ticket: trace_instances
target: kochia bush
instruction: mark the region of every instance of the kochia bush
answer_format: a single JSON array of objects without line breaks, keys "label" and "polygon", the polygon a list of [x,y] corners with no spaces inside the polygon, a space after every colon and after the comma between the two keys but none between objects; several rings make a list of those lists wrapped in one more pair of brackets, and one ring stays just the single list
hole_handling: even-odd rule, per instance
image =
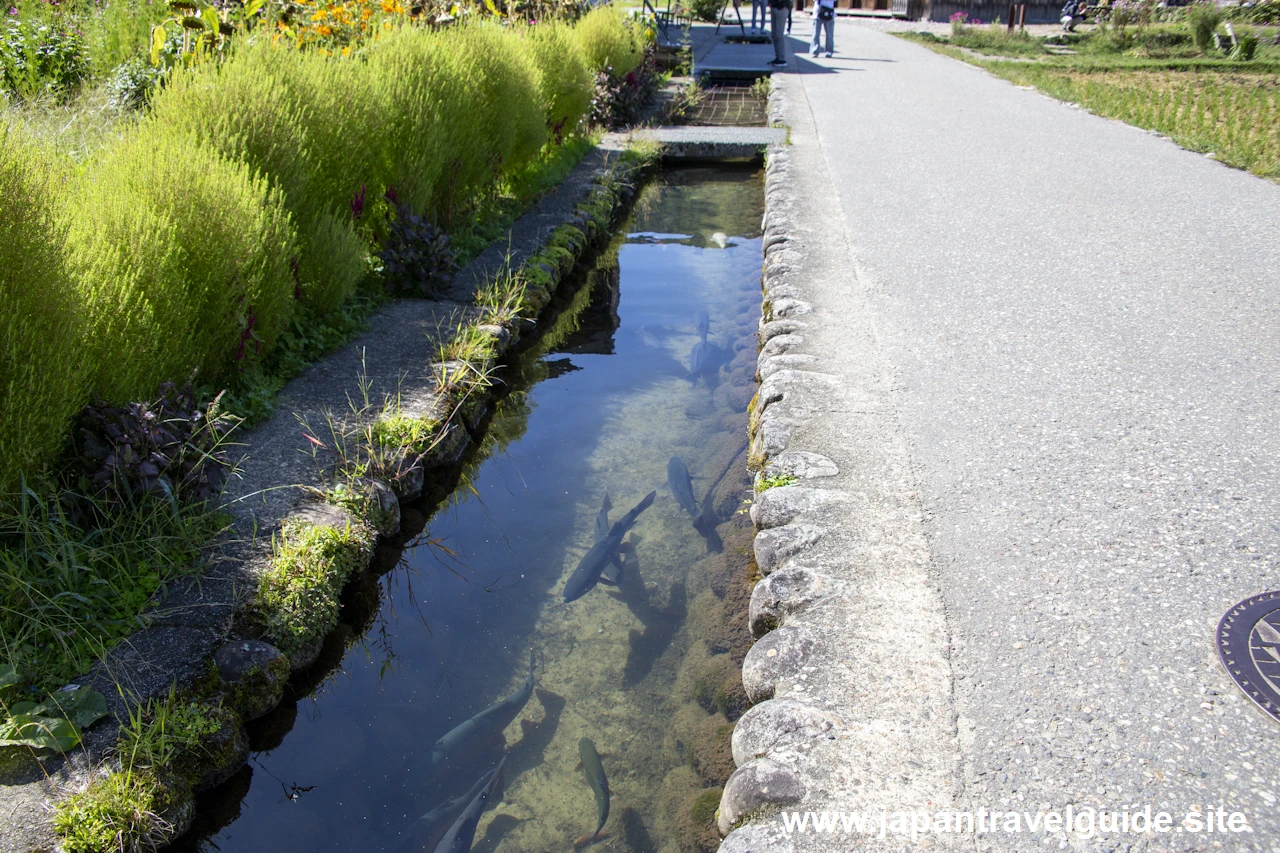
[{"label": "kochia bush", "polygon": [[289,318],[296,292],[289,261],[296,253],[295,234],[280,192],[242,163],[229,160],[192,135],[154,120],[143,121],[82,169],[70,189],[68,249],[80,299],[86,311],[92,358],[88,360],[94,394],[111,404],[149,398],[163,382],[200,370],[202,381],[224,381],[239,365],[255,359],[271,345]]},{"label": "kochia bush", "polygon": [[86,387],[83,369],[87,366],[79,348],[81,319],[70,288],[62,248],[63,227],[60,223],[52,200],[58,196],[58,177],[50,159],[17,132],[0,127],[0,261],[0,495],[13,489],[23,472],[35,474],[56,456],[61,448],[72,417],[85,403]]},{"label": "kochia bush", "polygon": [[305,120],[308,107],[283,80],[299,74],[299,54],[262,44],[245,45],[234,59],[208,71],[178,71],[155,98],[152,107],[152,119],[177,131],[187,132],[229,160],[242,161],[279,189],[299,231],[298,281],[301,297],[323,315],[334,310],[353,293],[365,268],[363,247],[352,227],[350,214],[338,219],[334,196],[323,187],[310,152],[309,123]]},{"label": "kochia bush", "polygon": [[539,101],[544,105],[546,126],[557,138],[572,131],[589,109],[594,83],[594,76],[576,42],[572,28],[560,23],[541,23],[529,29],[527,34],[529,55],[538,72]]},{"label": "kochia bush", "polygon": [[625,75],[638,67],[643,57],[644,44],[638,33],[620,8],[609,4],[597,7],[583,17],[573,31],[583,57],[592,72],[597,72],[611,67],[615,75]]}]

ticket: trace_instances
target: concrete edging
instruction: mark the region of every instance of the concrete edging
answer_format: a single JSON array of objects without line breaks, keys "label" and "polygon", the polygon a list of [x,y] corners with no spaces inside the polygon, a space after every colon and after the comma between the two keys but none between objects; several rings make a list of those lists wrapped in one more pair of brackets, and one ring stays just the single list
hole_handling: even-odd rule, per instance
[{"label": "concrete edging", "polygon": [[783,810],[859,812],[952,806],[962,794],[958,740],[952,703],[946,618],[923,531],[922,514],[869,306],[865,303],[854,254],[830,207],[836,203],[799,76],[777,75],[770,100],[770,123],[790,126],[792,145],[771,145],[767,153],[758,393],[749,413],[750,468],[755,471],[757,491],[750,511],[756,532],[752,550],[762,578],[753,588],[748,623],[755,642],[743,663],[743,684],[754,706],[736,723],[731,739],[736,770],[726,784],[717,816],[724,853],[901,849],[905,842],[877,841],[850,832],[788,833],[776,815]]}]

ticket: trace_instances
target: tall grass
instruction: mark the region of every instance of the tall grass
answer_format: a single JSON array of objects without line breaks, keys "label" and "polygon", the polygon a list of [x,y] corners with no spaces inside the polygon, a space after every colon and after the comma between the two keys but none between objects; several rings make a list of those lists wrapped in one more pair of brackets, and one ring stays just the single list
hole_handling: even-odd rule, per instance
[{"label": "tall grass", "polygon": [[201,506],[175,510],[167,503],[148,501],[133,507],[118,508],[113,524],[96,528],[71,518],[56,499],[44,497],[34,489],[23,487],[0,512],[0,606],[0,660],[16,666],[27,680],[45,688],[54,688],[82,672],[116,640],[131,633],[137,625],[136,615],[159,585],[197,568],[201,545],[216,530],[220,520]]},{"label": "tall grass", "polygon": [[1256,75],[1162,71],[1116,71],[1094,73],[1002,63],[991,67],[992,72],[1021,85],[1033,85],[1060,99],[1076,102],[1094,112],[1168,135],[1177,143],[1192,150],[1214,152],[1220,161],[1271,179],[1280,179],[1280,89],[1271,75]]},{"label": "tall grass", "polygon": [[61,243],[65,230],[54,206],[61,177],[52,160],[15,129],[0,128],[0,264],[0,494],[16,486],[23,470],[33,474],[44,468],[60,451],[71,419],[84,404],[87,386],[82,355],[74,343],[81,339],[81,317],[71,288]]},{"label": "tall grass", "polygon": [[227,159],[191,134],[151,119],[139,124],[105,152],[85,165],[70,186],[67,243],[78,297],[86,310],[88,335],[83,345],[94,394],[112,403],[148,398],[162,382],[200,371],[204,381],[228,379],[239,364],[253,361],[271,346],[291,314],[295,286],[289,262],[295,253],[295,235],[279,190],[253,174],[245,163]]}]

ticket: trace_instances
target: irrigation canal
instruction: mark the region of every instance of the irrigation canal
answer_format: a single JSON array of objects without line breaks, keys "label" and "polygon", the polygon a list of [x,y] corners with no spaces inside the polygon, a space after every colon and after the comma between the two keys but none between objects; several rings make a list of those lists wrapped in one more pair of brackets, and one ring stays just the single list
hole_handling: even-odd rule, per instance
[{"label": "irrigation canal", "polygon": [[[754,169],[721,167],[669,170],[642,192],[626,222],[562,299],[557,320],[504,370],[506,388],[458,488],[436,511],[405,512],[406,526],[422,530],[401,548],[383,549],[381,571],[347,589],[342,619],[316,666],[296,678],[279,709],[249,726],[253,753],[246,769],[199,800],[197,823],[172,850],[310,852],[432,849],[432,829],[421,816],[469,789],[506,754],[501,781],[478,825],[473,849],[500,853],[566,851],[597,827],[598,804],[579,762],[583,737],[597,749],[611,795],[608,821],[592,849],[649,853],[715,849],[704,809],[733,766],[728,753],[728,724],[741,712],[737,672],[745,646],[748,522],[736,512],[750,487],[745,469],[746,407],[754,391],[755,336],[759,310],[761,175]],[[566,583],[597,538],[597,523],[607,495],[612,506],[603,533],[653,492],[657,495],[625,534],[616,567],[578,599],[564,602]],[[437,740],[486,707],[513,695],[520,707],[502,733],[442,749]],[[672,456],[686,464],[702,522],[697,528],[668,483]],[[533,690],[519,702],[533,656]]]}]

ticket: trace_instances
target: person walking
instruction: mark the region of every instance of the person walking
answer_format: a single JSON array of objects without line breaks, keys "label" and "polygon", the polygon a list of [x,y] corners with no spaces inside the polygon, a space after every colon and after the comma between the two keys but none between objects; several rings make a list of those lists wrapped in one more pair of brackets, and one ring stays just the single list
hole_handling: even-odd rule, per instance
[{"label": "person walking", "polygon": [[751,25],[752,32],[757,32],[757,22],[757,12],[759,16],[759,31],[763,31],[766,21],[766,0],[752,0]]},{"label": "person walking", "polygon": [[791,0],[768,0],[771,17],[771,31],[772,41],[775,53],[775,59],[768,64],[776,68],[782,67],[787,64],[785,56],[785,32],[788,10]]},{"label": "person walking", "polygon": [[833,57],[834,45],[835,0],[816,0],[813,23],[813,33],[810,48],[810,52],[813,57],[818,57],[820,49],[820,37],[823,29],[825,29],[825,56]]}]

